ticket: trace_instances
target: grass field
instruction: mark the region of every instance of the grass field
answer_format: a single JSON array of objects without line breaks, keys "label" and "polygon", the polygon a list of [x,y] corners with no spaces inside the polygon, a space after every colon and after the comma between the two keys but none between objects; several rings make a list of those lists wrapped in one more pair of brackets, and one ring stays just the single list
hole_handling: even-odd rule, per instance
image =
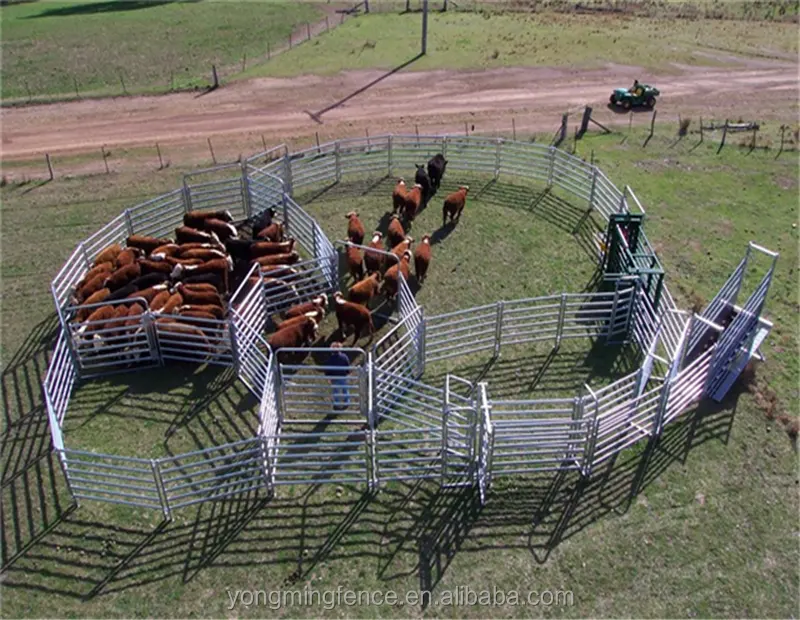
[{"label": "grass field", "polygon": [[[447,12],[430,14],[428,54],[409,65],[409,70],[488,68],[511,66],[564,66],[594,68],[610,63],[626,65],[635,64],[650,70],[669,71],[673,63],[711,65],[730,62],[725,55],[796,57],[798,47],[795,24],[788,23],[666,18],[657,19],[622,15],[589,15],[558,13]],[[242,76],[292,76],[302,74],[331,74],[344,70],[375,68],[390,69],[418,54],[420,42],[420,15],[412,13],[367,15],[346,23],[331,34],[274,61],[248,70]]]},{"label": "grass field", "polygon": [[3,6],[0,10],[3,26],[2,100],[61,96],[74,97],[76,86],[82,95],[122,95],[122,78],[128,93],[159,92],[210,84],[212,63],[221,72],[233,63],[239,72],[245,53],[250,62],[264,61],[268,45],[282,44],[297,26],[318,19],[319,9],[311,4],[270,0],[265,2],[185,1],[88,0],[84,2],[33,2]]},{"label": "grass field", "polygon": [[[564,608],[431,606],[425,614],[433,617],[540,616],[788,616],[798,604],[796,525],[798,509],[796,447],[772,418],[798,411],[798,379],[796,158],[729,148],[716,155],[711,145],[653,143],[643,152],[635,134],[623,144],[617,136],[588,138],[578,144],[580,155],[594,150],[597,162],[617,184],[629,183],[648,210],[647,232],[666,267],[671,290],[684,308],[697,296],[710,300],[752,239],[782,253],[765,314],[777,325],[763,349],[768,359],[748,387],[739,386],[720,407],[704,405],[667,430],[655,447],[639,446],[600,471],[583,487],[571,476],[554,485],[551,477],[497,481],[483,509],[471,493],[441,492],[432,485],[390,485],[374,498],[353,487],[284,488],[274,502],[240,498],[179,513],[174,523],[160,527],[157,514],[139,514],[127,508],[88,503],[71,512],[56,460],[48,453],[49,437],[38,388],[57,326],[46,286],[75,243],[124,208],[177,186],[181,169],[143,175],[135,172],[60,180],[44,184],[10,185],[2,189],[2,384],[6,420],[3,453],[3,616],[297,616],[418,617],[420,607],[230,608],[229,590],[299,588],[401,591],[432,586],[436,595],[463,585],[475,590],[572,590],[575,604]],[[538,213],[516,205],[528,189],[505,182],[479,193],[457,228],[436,245],[430,280],[419,292],[419,301],[436,312],[501,297],[582,289],[592,272],[580,242]],[[145,448],[144,436],[129,429],[150,428],[161,434],[177,422],[181,430],[161,440],[168,450],[182,450],[193,441],[230,441],[253,424],[252,402],[240,384],[221,371],[196,370],[189,379],[169,367],[166,372],[137,375],[129,390],[126,376],[84,389],[76,396],[73,427],[95,419],[97,434],[83,436],[96,449],[123,453]],[[369,193],[359,186],[339,187],[307,203],[329,232],[344,231],[344,212],[355,206],[373,227],[384,208],[385,183]],[[437,210],[433,204],[411,231],[416,237],[440,226]],[[48,231],[48,252],[30,252],[41,243],[43,231]],[[526,258],[527,271],[514,268],[520,251]],[[471,275],[470,288],[455,285]],[[447,184],[463,182],[453,174]]]}]

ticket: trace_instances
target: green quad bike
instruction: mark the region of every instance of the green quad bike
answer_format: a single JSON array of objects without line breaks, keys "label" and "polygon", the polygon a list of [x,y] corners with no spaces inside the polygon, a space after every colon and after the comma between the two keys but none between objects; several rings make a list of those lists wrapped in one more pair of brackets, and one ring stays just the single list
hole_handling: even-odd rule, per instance
[{"label": "green quad bike", "polygon": [[656,97],[660,95],[660,91],[656,87],[636,82],[633,87],[629,89],[623,88],[618,88],[614,90],[610,97],[610,102],[612,106],[620,105],[626,110],[636,107],[644,107],[652,109],[656,103]]}]

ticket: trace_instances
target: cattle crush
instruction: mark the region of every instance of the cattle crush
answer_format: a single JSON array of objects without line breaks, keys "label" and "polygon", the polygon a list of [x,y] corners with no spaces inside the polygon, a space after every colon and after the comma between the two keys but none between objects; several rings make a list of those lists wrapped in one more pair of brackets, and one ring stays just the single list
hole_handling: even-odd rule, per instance
[{"label": "cattle crush", "polygon": [[[484,502],[494,477],[574,470],[588,477],[598,465],[641,440],[660,436],[663,428],[703,398],[721,400],[751,358],[761,359],[759,347],[773,325],[761,316],[778,255],[752,243],[712,302],[698,314],[679,310],[667,288],[662,267],[644,231],[644,210],[630,187],[619,190],[599,168],[555,148],[497,138],[389,135],[337,141],[295,153],[280,145],[243,162],[187,174],[181,188],[129,209],[78,245],[51,284],[61,330],[43,385],[53,445],[73,499],[112,502],[162,511],[168,520],[178,508],[261,489],[272,495],[281,484],[362,483],[374,491],[388,481],[432,479],[444,486],[475,486]],[[446,154],[450,169],[479,173],[498,179],[516,177],[565,192],[607,226],[597,243],[604,290],[511,300],[428,317],[401,274],[392,329],[367,350],[349,350],[358,361],[349,368],[345,383],[351,402],[345,410],[333,407],[332,388],[318,366],[291,363],[291,350],[271,351],[265,335],[272,314],[298,302],[340,289],[339,252],[316,221],[292,198],[298,189],[339,182],[346,177],[394,174],[438,153]],[[232,290],[223,319],[187,318],[182,332],[158,317],[141,298],[144,312],[93,326],[76,322],[72,293],[103,249],[137,234],[168,238],[187,212],[224,208],[238,221],[249,220],[270,209],[296,241],[302,258],[293,266],[291,299],[259,282]],[[97,377],[167,364],[174,360],[230,366],[258,401],[258,433],[245,440],[160,459],[113,455],[71,449],[62,429],[75,386]],[[506,349],[534,342],[551,342],[555,349],[566,339],[632,343],[641,353],[641,367],[607,386],[562,399],[508,400],[493,398],[491,382],[472,382],[449,373],[441,386],[424,382],[425,372],[450,359],[482,352],[495,359]],[[759,282],[747,299],[739,300],[745,275]],[[757,252],[769,257],[769,267],[754,275]],[[262,270],[254,264],[251,277]]]}]

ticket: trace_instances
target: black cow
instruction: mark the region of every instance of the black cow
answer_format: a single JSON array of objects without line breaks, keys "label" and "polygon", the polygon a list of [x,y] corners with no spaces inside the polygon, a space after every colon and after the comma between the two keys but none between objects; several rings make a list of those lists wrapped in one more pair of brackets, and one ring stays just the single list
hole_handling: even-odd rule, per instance
[{"label": "black cow", "polygon": [[276,214],[274,207],[270,207],[265,210],[251,219],[252,225],[252,237],[256,238],[261,231],[269,226]]},{"label": "black cow", "polygon": [[438,191],[448,162],[441,153],[439,153],[429,160],[427,166],[428,174],[431,182],[434,189]]},{"label": "black cow", "polygon": [[415,175],[415,183],[421,185],[422,189],[422,202],[424,206],[426,204],[432,196],[433,190],[431,179],[425,169],[424,165],[416,164],[417,169]]}]

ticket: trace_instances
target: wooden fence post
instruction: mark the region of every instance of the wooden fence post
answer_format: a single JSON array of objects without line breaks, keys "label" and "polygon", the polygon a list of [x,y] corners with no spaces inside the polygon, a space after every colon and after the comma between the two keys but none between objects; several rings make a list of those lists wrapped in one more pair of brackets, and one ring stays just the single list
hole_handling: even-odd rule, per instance
[{"label": "wooden fence post", "polygon": [[119,75],[123,94],[126,95],[128,94],[124,80],[124,76],[122,72],[121,71]]},{"label": "wooden fence post", "polygon": [[50,156],[47,152],[46,155],[46,162],[48,167],[49,175],[49,180],[54,180],[54,173]]},{"label": "wooden fence post", "polygon": [[512,136],[514,141],[516,141],[516,132],[515,119],[516,118],[512,117]]},{"label": "wooden fence post", "polygon": [[104,163],[106,174],[110,173],[109,172],[109,168],[107,160],[107,154],[105,149],[105,145],[101,146],[101,151]]},{"label": "wooden fence post", "polygon": [[212,84],[212,88],[218,88],[219,84],[217,70],[215,65],[212,65],[212,78],[213,82]]},{"label": "wooden fence post", "polygon": [[207,140],[213,163],[216,165],[217,163],[214,152],[210,137]]},{"label": "wooden fence post", "polygon": [[77,80],[73,75],[73,80],[75,92],[77,98],[81,98],[80,97]]},{"label": "wooden fence post", "polygon": [[728,119],[726,119],[725,124],[723,128],[723,133],[721,142],[717,152],[718,155],[724,146],[726,139],[728,127]]},{"label": "wooden fence post", "polygon": [[159,170],[161,170],[164,168],[163,163],[162,155],[160,149],[160,147],[158,143],[156,143],[156,147],[159,161]]},{"label": "wooden fence post", "polygon": [[310,40],[311,36],[311,33],[310,26],[309,22],[306,22],[307,40]]}]

